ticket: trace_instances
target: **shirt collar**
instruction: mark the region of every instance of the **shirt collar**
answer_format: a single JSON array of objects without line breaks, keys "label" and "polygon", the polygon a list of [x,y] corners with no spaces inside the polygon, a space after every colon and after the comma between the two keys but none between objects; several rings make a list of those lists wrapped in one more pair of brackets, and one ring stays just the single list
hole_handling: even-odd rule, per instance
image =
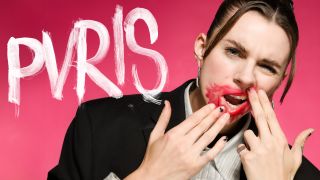
[{"label": "shirt collar", "polygon": [[186,118],[192,114],[192,112],[193,114],[192,109],[189,96],[189,92],[190,88],[194,82],[191,82],[186,88],[184,93],[185,109],[186,114]]}]

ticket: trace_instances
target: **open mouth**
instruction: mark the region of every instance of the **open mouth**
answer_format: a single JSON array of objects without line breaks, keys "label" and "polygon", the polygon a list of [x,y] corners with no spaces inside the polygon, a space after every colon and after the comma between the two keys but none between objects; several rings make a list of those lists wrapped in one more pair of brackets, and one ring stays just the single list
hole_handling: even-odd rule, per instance
[{"label": "open mouth", "polygon": [[244,115],[250,108],[250,105],[249,105],[247,93],[242,91],[242,90],[232,88],[228,86],[219,86],[215,85],[207,89],[207,92],[206,96],[208,97],[209,103],[213,103],[218,106],[223,106],[226,108],[226,112],[227,112],[232,116]]},{"label": "open mouth", "polygon": [[231,106],[238,106],[244,103],[245,101],[246,103],[247,97],[245,96],[240,96],[232,95],[228,94],[230,95],[223,95],[223,96],[227,103]]},{"label": "open mouth", "polygon": [[247,96],[241,96],[229,94],[225,94],[225,95],[220,96],[219,101],[219,105],[222,106],[226,107],[227,112],[231,114],[229,115],[237,115],[242,114],[248,109],[248,105]]}]

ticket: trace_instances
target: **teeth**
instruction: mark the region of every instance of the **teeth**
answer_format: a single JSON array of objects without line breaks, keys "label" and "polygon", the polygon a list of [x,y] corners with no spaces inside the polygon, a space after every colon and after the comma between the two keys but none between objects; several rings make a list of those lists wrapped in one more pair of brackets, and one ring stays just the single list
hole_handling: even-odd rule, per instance
[{"label": "teeth", "polygon": [[230,96],[236,99],[242,100],[246,100],[247,98],[247,96],[241,96],[229,95]]}]

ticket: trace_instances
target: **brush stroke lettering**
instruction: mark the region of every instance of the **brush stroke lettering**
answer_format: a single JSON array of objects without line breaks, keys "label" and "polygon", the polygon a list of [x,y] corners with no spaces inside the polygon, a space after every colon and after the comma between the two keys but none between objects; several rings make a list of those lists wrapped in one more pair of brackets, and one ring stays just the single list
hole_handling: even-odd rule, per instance
[{"label": "brush stroke lettering", "polygon": [[[7,47],[8,69],[8,80],[9,86],[8,101],[20,106],[21,97],[20,96],[20,79],[26,77],[35,75],[45,66],[49,78],[52,97],[58,100],[62,100],[63,96],[62,91],[72,65],[74,54],[76,55],[76,66],[77,74],[76,93],[80,104],[85,93],[85,79],[86,75],[98,86],[104,90],[110,96],[120,98],[123,94],[119,87],[94,66],[102,61],[108,52],[110,45],[110,35],[108,30],[102,23],[92,20],[80,20],[75,23],[73,28],[70,33],[62,66],[59,73],[57,65],[55,53],[53,44],[49,32],[42,31],[42,42],[36,39],[27,37],[17,38],[11,37],[8,42]],[[142,94],[145,100],[157,103],[161,103],[156,98],[159,93],[163,90],[167,77],[167,65],[164,57],[157,51],[139,46],[136,41],[134,35],[134,25],[136,21],[140,19],[144,21],[149,29],[150,41],[151,44],[155,43],[158,37],[158,26],[155,18],[149,10],[142,8],[136,8],[130,11],[123,22],[123,8],[117,4],[114,16],[112,19],[113,25],[114,47],[114,58],[116,66],[115,71],[117,79],[117,84],[122,86],[125,81],[124,41],[124,33],[125,31],[126,44],[131,51],[138,54],[146,56],[153,60],[157,68],[157,80],[154,89],[145,89],[140,81],[138,74],[139,67],[133,65],[131,70],[136,89]],[[94,56],[89,58],[87,56],[87,30],[93,30],[99,37],[99,46]],[[26,46],[35,54],[31,64],[25,67],[20,66],[19,48],[20,44]]]}]

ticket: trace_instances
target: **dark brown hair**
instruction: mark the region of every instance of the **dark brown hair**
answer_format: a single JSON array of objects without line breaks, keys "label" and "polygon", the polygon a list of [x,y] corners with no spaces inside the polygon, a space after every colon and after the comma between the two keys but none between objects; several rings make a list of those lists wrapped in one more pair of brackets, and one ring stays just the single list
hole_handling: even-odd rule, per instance
[{"label": "dark brown hair", "polygon": [[274,22],[280,26],[286,33],[290,41],[290,51],[287,66],[291,63],[290,73],[284,90],[281,96],[280,102],[282,103],[287,93],[291,86],[294,77],[296,64],[296,59],[295,54],[299,36],[298,28],[293,11],[293,5],[292,0],[224,0],[220,6],[210,27],[207,33],[207,38],[206,49],[204,53],[203,58],[207,57],[211,51],[216,45],[230,30],[242,15],[249,11],[257,11],[262,15],[269,20]]}]

